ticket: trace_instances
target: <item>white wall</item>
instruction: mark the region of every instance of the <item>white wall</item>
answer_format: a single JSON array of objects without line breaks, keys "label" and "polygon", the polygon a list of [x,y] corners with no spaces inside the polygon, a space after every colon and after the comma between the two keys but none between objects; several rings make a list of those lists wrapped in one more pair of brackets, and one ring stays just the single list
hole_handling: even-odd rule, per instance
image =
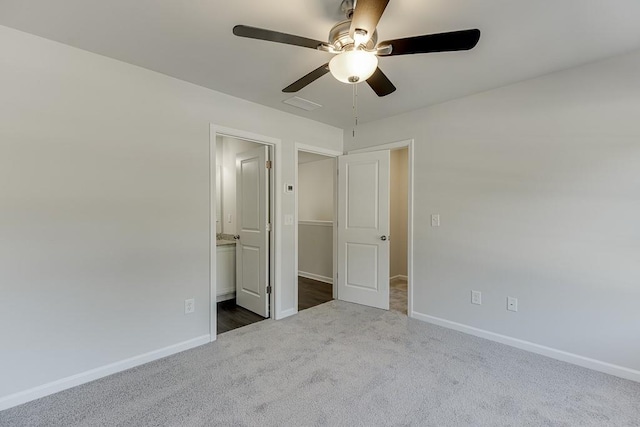
[{"label": "white wall", "polygon": [[[0,26],[0,256],[0,400],[8,395],[137,355],[209,334],[209,123],[282,139],[280,181],[294,181],[294,146],[296,142],[342,151],[342,130],[247,102],[133,66]],[[278,256],[276,268],[281,273],[276,292],[276,307],[281,313],[294,312],[295,267],[292,256]],[[280,218],[276,218],[280,239],[276,243],[284,255],[294,253],[294,226],[283,226]],[[294,197],[280,192],[275,197],[281,214],[294,214]],[[184,299],[196,298],[196,313],[184,316]]]},{"label": "white wall", "polygon": [[298,210],[299,220],[306,221],[333,221],[334,211],[334,193],[335,158],[328,158],[328,159],[298,164]]},{"label": "white wall", "polygon": [[301,276],[323,281],[329,283],[333,283],[333,235],[334,197],[335,159],[329,157],[328,159],[298,164],[298,243],[298,269]]},{"label": "white wall", "polygon": [[390,154],[390,234],[390,277],[404,276],[406,279],[408,267],[407,249],[408,219],[408,148],[397,150],[393,150]]},{"label": "white wall", "polygon": [[[554,74],[376,122],[361,124],[355,141],[345,135],[346,150],[415,138],[414,312],[456,322],[635,370],[636,379],[640,369],[640,96],[640,50],[628,55]],[[506,311],[506,296],[519,297],[519,313]],[[483,306],[470,305],[470,290],[483,291]],[[441,214],[441,228],[430,228],[428,218],[431,213]]]},{"label": "white wall", "polygon": [[216,217],[216,234],[222,233],[222,225],[223,221],[222,208],[222,197],[223,189],[222,168],[223,150],[222,152],[223,145],[221,136],[216,136],[216,144],[215,148],[216,152]]},{"label": "white wall", "polygon": [[[217,137],[222,146],[222,157],[219,163],[222,167],[222,233],[234,235],[237,234],[236,201],[236,155],[243,152],[259,147],[260,145],[252,142],[228,137]],[[228,219],[230,214],[231,220]]]},{"label": "white wall", "polygon": [[299,242],[298,261],[298,275],[328,283],[333,283],[333,224],[325,221],[300,221],[298,225],[298,238]]}]

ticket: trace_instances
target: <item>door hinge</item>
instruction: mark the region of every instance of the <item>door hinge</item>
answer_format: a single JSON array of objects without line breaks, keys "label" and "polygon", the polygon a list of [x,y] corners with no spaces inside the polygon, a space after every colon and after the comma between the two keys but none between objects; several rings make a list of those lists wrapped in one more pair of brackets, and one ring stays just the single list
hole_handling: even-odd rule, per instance
[{"label": "door hinge", "polygon": [[272,162],[271,160],[267,160],[266,163],[266,169],[271,169],[272,167]]},{"label": "door hinge", "polygon": [[267,223],[266,227],[266,231],[268,231],[268,232],[272,231],[272,228],[271,223]]},{"label": "door hinge", "polygon": [[266,290],[267,294],[271,294],[272,290],[271,284],[270,286],[269,284],[266,288]]}]

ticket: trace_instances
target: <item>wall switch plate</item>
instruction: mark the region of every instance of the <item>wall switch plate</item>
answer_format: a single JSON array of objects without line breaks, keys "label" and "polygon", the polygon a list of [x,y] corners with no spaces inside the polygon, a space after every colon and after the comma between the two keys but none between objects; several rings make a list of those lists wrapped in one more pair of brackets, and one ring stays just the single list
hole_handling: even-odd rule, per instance
[{"label": "wall switch plate", "polygon": [[285,183],[285,190],[284,188],[285,193],[293,193],[294,188],[293,184],[289,184]]},{"label": "wall switch plate", "polygon": [[479,291],[473,291],[472,289],[471,294],[471,302],[472,304],[481,305],[482,303],[482,299],[481,292]]},{"label": "wall switch plate", "polygon": [[186,299],[184,304],[185,314],[189,314],[194,312],[195,310],[195,304],[194,299]]},{"label": "wall switch plate", "polygon": [[517,298],[513,297],[507,297],[507,310],[515,312],[519,311],[518,310],[518,302]]},{"label": "wall switch plate", "polygon": [[284,216],[284,225],[293,225],[294,221],[294,216],[289,214]]},{"label": "wall switch plate", "polygon": [[434,227],[439,227],[440,225],[440,218],[439,214],[432,214],[431,217],[431,226]]},{"label": "wall switch plate", "polygon": [[227,222],[230,223],[232,223],[232,215],[230,214],[228,214],[227,218]]}]

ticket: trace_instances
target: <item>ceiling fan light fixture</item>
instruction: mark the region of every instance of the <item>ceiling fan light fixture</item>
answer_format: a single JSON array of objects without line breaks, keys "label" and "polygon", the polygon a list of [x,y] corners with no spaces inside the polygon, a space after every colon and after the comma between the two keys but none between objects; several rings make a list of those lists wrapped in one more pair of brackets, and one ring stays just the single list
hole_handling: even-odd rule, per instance
[{"label": "ceiling fan light fixture", "polygon": [[[378,66],[378,56],[391,57],[395,56],[443,52],[453,52],[473,49],[479,41],[481,33],[479,29],[472,29],[407,37],[378,42],[377,26],[390,0],[342,0],[341,7],[347,18],[337,23],[330,29],[327,42],[261,28],[239,25],[233,26],[233,32],[236,36],[302,47],[329,53],[336,55],[329,63],[325,63],[283,89],[284,93],[297,92],[329,72],[339,81],[352,85],[364,81],[380,97],[387,96],[397,89]],[[358,95],[354,85],[354,101]]]},{"label": "ceiling fan light fixture", "polygon": [[344,83],[353,84],[367,80],[376,71],[378,64],[378,59],[375,54],[361,50],[350,50],[341,53],[332,58],[329,64],[329,68],[333,76],[338,80]]},{"label": "ceiling fan light fixture", "polygon": [[354,45],[356,48],[360,46],[365,44],[368,40],[368,34],[366,30],[357,29],[355,32],[353,37],[354,41]]}]

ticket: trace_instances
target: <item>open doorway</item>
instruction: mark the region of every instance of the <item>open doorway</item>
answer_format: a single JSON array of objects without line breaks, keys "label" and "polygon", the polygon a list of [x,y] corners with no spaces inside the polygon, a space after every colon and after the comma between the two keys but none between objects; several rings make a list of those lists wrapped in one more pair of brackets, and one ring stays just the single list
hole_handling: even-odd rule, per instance
[{"label": "open doorway", "polygon": [[217,134],[215,140],[215,252],[212,257],[215,261],[215,300],[216,334],[223,333],[270,317],[270,298],[272,270],[272,241],[271,237],[272,199],[272,147],[266,144],[234,137]]},{"label": "open doorway", "polygon": [[335,227],[336,203],[336,156],[324,154],[297,149],[297,198],[296,232],[297,246],[297,291],[298,311],[310,308],[334,299]]},{"label": "open doorway", "polygon": [[391,150],[390,155],[390,249],[389,276],[389,306],[390,310],[407,314],[408,304],[408,204],[409,173],[408,169],[409,159],[409,151],[407,146],[399,149]]},{"label": "open doorway", "polygon": [[378,308],[397,311],[412,317],[412,277],[413,241],[412,237],[413,175],[413,139],[351,151],[339,157],[338,172],[337,256],[336,267],[337,299]]}]

